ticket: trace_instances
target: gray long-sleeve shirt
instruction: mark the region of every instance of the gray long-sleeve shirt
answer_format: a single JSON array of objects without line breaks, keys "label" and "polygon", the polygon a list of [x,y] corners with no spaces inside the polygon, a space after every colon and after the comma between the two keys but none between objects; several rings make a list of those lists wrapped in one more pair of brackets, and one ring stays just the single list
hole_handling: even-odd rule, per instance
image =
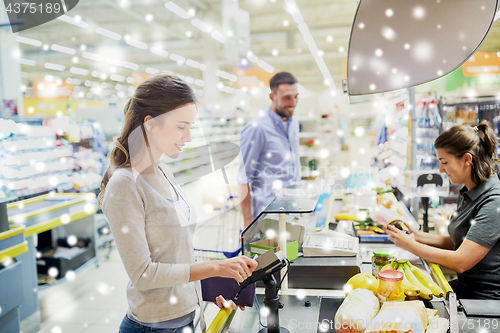
[{"label": "gray long-sleeve shirt", "polygon": [[[151,323],[169,320],[183,316],[197,309],[202,303],[200,281],[190,282],[190,264],[194,263],[194,254],[192,241],[196,219],[195,210],[190,208],[190,224],[183,215],[177,212],[173,204],[164,198],[139,176],[134,174],[131,168],[122,168],[115,171],[107,184],[102,206],[104,213],[108,219],[118,250],[130,280],[127,287],[127,296],[130,314],[139,321]],[[180,187],[176,186],[177,193],[185,197]]]}]

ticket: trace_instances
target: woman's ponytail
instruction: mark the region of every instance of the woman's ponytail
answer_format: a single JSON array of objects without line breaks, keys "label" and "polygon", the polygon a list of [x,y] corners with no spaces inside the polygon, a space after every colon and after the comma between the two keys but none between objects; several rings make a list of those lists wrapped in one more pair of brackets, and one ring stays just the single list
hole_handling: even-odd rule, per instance
[{"label": "woman's ponytail", "polygon": [[485,154],[492,159],[492,162],[499,162],[496,152],[497,144],[497,139],[493,129],[490,125],[488,121],[484,120],[477,126],[478,130],[478,134],[481,140],[481,144],[482,144],[485,150]]}]

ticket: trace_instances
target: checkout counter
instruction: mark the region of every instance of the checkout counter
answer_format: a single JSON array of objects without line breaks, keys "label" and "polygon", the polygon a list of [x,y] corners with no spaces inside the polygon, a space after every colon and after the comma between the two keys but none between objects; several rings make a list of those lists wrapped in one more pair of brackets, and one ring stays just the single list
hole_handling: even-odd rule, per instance
[{"label": "checkout counter", "polygon": [[[300,246],[307,234],[316,231],[315,218],[309,214],[316,204],[316,200],[289,196],[283,196],[275,199],[252,223],[242,234],[242,249],[244,254],[249,256],[278,246],[277,235],[286,223],[287,247],[287,257],[291,261],[287,276],[288,284],[284,283],[279,293],[280,300],[283,304],[279,311],[279,324],[290,332],[336,332],[334,326],[334,317],[345,296],[343,287],[349,278],[360,272],[371,274],[372,270],[371,258],[374,249],[382,247],[394,249],[397,258],[407,258],[415,265],[425,270],[432,276],[427,263],[410,253],[396,247],[391,243],[359,243],[359,251],[355,256],[311,257],[297,256],[304,249]],[[437,309],[439,316],[450,320],[450,333],[476,333],[481,332],[500,333],[500,318],[482,317],[466,315],[453,293],[449,293],[447,298],[435,298],[426,304],[426,307]],[[257,285],[257,298],[252,308],[246,308],[245,312],[237,311],[228,323],[227,332],[259,332],[262,328],[262,324],[266,325],[266,320],[261,311],[264,306],[264,290]],[[336,204],[336,210],[343,208]],[[285,272],[283,268],[281,277]]]},{"label": "checkout counter", "polygon": [[[0,310],[0,331],[32,333],[37,332],[40,328],[40,316],[38,294],[38,273],[47,273],[48,268],[57,267],[57,274],[53,277],[62,278],[67,270],[73,270],[94,257],[96,253],[95,244],[94,215],[97,211],[94,194],[63,193],[44,195],[6,205],[9,225],[9,229],[0,233]],[[70,254],[55,255],[60,241],[65,239],[70,235],[74,235],[78,241],[86,239],[90,242],[83,248],[75,249],[78,254],[74,256]]]}]

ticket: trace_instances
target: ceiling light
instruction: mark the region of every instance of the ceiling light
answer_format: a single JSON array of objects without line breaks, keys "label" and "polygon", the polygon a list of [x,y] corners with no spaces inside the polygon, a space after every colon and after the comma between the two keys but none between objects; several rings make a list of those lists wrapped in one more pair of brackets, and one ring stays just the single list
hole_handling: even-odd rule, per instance
[{"label": "ceiling light", "polygon": [[122,38],[123,37],[119,34],[115,32],[102,28],[103,27],[98,27],[95,32],[103,36],[116,40],[121,40]]},{"label": "ceiling light", "polygon": [[185,62],[185,58],[179,55],[173,53],[171,54],[170,55],[170,59],[175,61],[179,63],[180,64],[181,64]]},{"label": "ceiling light", "polygon": [[187,30],[185,34],[187,38],[190,38],[192,36],[192,32],[188,30],[188,32]]},{"label": "ceiling light", "polygon": [[82,75],[88,75],[89,71],[86,69],[75,67],[71,67],[70,70],[71,73]]},{"label": "ceiling light", "polygon": [[20,36],[17,36],[16,39],[18,42],[31,45],[34,46],[40,47],[42,44],[42,42],[38,40],[33,39]]},{"label": "ceiling light", "polygon": [[184,19],[186,19],[190,17],[189,13],[183,9],[173,2],[172,1],[168,1],[170,2],[165,3],[165,7],[175,14]]},{"label": "ceiling light", "polygon": [[34,66],[36,66],[37,62],[33,60],[23,59],[24,58],[19,58],[19,63],[23,65]]},{"label": "ceiling light", "polygon": [[318,56],[323,57],[324,55],[324,51],[323,50],[319,50],[318,52]]},{"label": "ceiling light", "polygon": [[200,63],[191,59],[187,59],[186,61],[186,65],[187,65],[194,68],[198,68],[200,67]]},{"label": "ceiling light", "polygon": [[122,64],[123,67],[128,68],[133,70],[137,70],[139,69],[139,65],[137,64],[125,61]]},{"label": "ceiling light", "polygon": [[289,26],[289,21],[288,20],[284,20],[283,23],[284,26],[287,27]]},{"label": "ceiling light", "polygon": [[77,79],[71,78],[68,77],[66,80],[67,83],[70,83],[74,85],[81,85],[81,80]]},{"label": "ceiling light", "polygon": [[146,72],[153,75],[158,73],[159,71],[159,70],[154,68],[148,67],[146,68]]},{"label": "ceiling light", "polygon": [[44,51],[46,51],[50,48],[49,47],[46,43],[45,45],[42,46],[44,47],[42,47]]},{"label": "ceiling light", "polygon": [[166,51],[160,48],[156,47],[153,47],[149,50],[154,54],[159,55],[164,57],[168,57],[169,53]]},{"label": "ceiling light", "polygon": [[345,48],[341,46],[341,47],[338,48],[339,53],[340,52],[344,52],[345,50]]},{"label": "ceiling light", "polygon": [[188,11],[189,16],[193,17],[194,15],[195,17],[196,12],[197,11],[193,8],[190,8]]},{"label": "ceiling light", "polygon": [[145,17],[146,21],[150,22],[153,21],[154,18],[152,14],[148,13]]},{"label": "ceiling light", "polygon": [[306,35],[310,33],[309,29],[306,23],[303,22],[298,25],[299,31],[300,31],[302,35]]},{"label": "ceiling light", "polygon": [[76,54],[76,50],[72,48],[66,47],[60,45],[54,44],[52,44],[51,47],[52,50],[63,53],[72,55]]},{"label": "ceiling light", "polygon": [[80,46],[80,50],[83,51],[87,50],[86,49],[86,45],[85,44],[81,44]]},{"label": "ceiling light", "polygon": [[198,19],[193,19],[191,22],[192,25],[196,27],[202,31],[206,33],[208,33],[212,31],[212,29],[210,26]]},{"label": "ceiling light", "polygon": [[280,52],[276,49],[274,49],[273,48],[272,53],[273,56],[277,56],[279,53]]},{"label": "ceiling light", "polygon": [[68,15],[62,15],[55,18],[65,22],[82,28],[87,28],[89,24],[81,20],[81,18],[78,20]]},{"label": "ceiling light", "polygon": [[63,65],[55,64],[47,62],[46,62],[44,66],[45,68],[59,71],[63,71],[65,70],[65,66]]},{"label": "ceiling light", "polygon": [[106,80],[107,78],[107,74],[103,73],[101,73],[100,76],[99,76],[101,80]]},{"label": "ceiling light", "polygon": [[221,43],[225,43],[226,41],[226,37],[224,35],[217,31],[213,31],[212,30],[211,35],[213,38]]},{"label": "ceiling light", "polygon": [[104,59],[105,58],[100,55],[88,52],[83,52],[82,55],[82,57],[95,61],[102,62]]},{"label": "ceiling light", "polygon": [[290,8],[290,12],[295,22],[299,24],[303,22],[303,17],[299,9],[295,7],[291,9]]},{"label": "ceiling light", "polygon": [[75,56],[75,57],[72,58],[72,62],[74,63],[78,63],[79,59],[79,58]]},{"label": "ceiling light", "polygon": [[125,40],[127,44],[144,50],[148,48],[147,44],[131,38],[129,37],[127,38],[126,36]]},{"label": "ceiling light", "polygon": [[254,55],[251,51],[248,51],[247,54],[247,58],[254,63],[257,63],[259,59],[258,58],[258,57]]},{"label": "ceiling light", "polygon": [[120,75],[114,74],[113,73],[110,77],[110,79],[114,81],[123,82],[125,81],[125,77]]},{"label": "ceiling light", "polygon": [[331,43],[331,41],[332,43],[334,39],[333,36],[329,35],[328,37],[327,35],[327,42]]},{"label": "ceiling light", "polygon": [[258,66],[270,73],[272,73],[274,72],[274,68],[263,60],[262,59],[257,62]]}]

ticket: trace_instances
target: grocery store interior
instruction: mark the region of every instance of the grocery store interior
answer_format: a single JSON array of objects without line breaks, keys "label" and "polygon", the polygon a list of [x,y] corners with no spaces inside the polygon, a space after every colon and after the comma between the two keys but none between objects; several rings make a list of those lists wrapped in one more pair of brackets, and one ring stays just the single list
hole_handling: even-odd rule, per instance
[{"label": "grocery store interior", "polygon": [[[0,332],[47,333],[117,332],[128,309],[127,286],[129,280],[108,221],[97,203],[102,177],[110,162],[110,154],[123,127],[125,105],[140,84],[156,74],[174,74],[191,88],[197,100],[197,113],[189,141],[178,159],[164,158],[159,163],[169,170],[197,213],[193,242],[195,261],[221,260],[240,255],[259,255],[270,249],[285,249],[288,265],[277,270],[282,307],[272,311],[263,280],[257,283],[252,307],[227,313],[208,301],[202,305],[209,332],[257,332],[267,324],[269,333],[277,312],[280,325],[292,332],[336,332],[329,325],[344,299],[351,278],[360,273],[376,276],[383,263],[409,259],[395,271],[424,270],[443,292],[423,298],[437,310],[427,324],[457,321],[457,300],[446,280],[456,279],[457,272],[426,261],[394,245],[388,238],[386,224],[397,219],[431,234],[446,235],[463,184],[451,184],[446,174],[440,173],[433,140],[454,125],[474,126],[486,119],[500,137],[500,25],[496,20],[497,1],[463,1],[459,5],[443,0],[412,1],[411,5],[394,0],[384,2],[345,0],[87,0],[74,4],[53,2],[54,17],[27,27],[12,20],[12,7],[0,8],[0,265]],[[243,219],[237,173],[242,162],[240,143],[242,129],[271,112],[270,79],[279,72],[289,72],[297,79],[298,100],[292,118],[297,124],[299,181],[275,184],[276,199],[246,227]],[[478,318],[464,311],[464,302],[458,308],[458,320],[475,318],[477,325],[449,332],[497,332],[500,313]],[[346,247],[312,245],[316,232],[336,231],[329,241],[345,240]],[[194,321],[196,333],[202,331],[198,311]],[[169,302],[175,308],[175,296]]]}]

